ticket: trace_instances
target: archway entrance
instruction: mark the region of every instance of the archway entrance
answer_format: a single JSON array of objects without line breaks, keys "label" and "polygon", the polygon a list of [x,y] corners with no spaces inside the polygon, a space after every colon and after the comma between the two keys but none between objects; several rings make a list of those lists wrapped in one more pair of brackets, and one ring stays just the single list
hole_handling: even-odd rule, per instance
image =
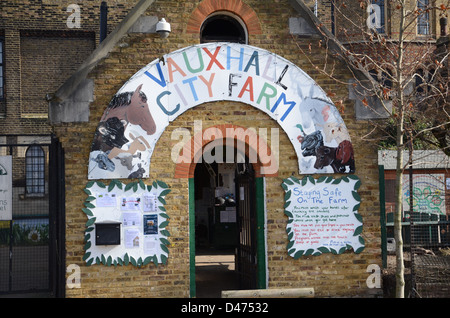
[{"label": "archway entrance", "polygon": [[[255,177],[255,170],[247,157],[232,147],[210,146],[208,151],[208,145],[204,150],[211,152],[216,159],[219,151],[224,159],[209,163],[204,160],[196,165],[194,176],[195,215],[195,275],[196,297],[221,297],[221,290],[250,289],[257,288],[258,271],[257,264],[256,206],[255,201],[256,194]],[[225,161],[226,155],[232,153],[233,160]]]},{"label": "archway entrance", "polygon": [[[266,142],[252,129],[230,124],[219,124],[199,131],[188,141],[184,143],[179,155],[175,169],[175,178],[188,178],[189,191],[190,293],[191,297],[196,297],[196,250],[214,244],[213,227],[209,221],[214,218],[216,195],[222,193],[216,189],[216,185],[224,185],[224,179],[228,180],[228,189],[222,189],[226,195],[229,189],[234,189],[236,209],[234,215],[231,206],[227,207],[224,200],[224,209],[218,209],[217,220],[222,216],[222,220],[237,220],[233,222],[222,222],[226,223],[235,223],[237,238],[234,245],[230,245],[228,238],[217,242],[230,248],[239,258],[234,257],[238,275],[242,274],[239,280],[243,283],[239,288],[266,288],[267,284],[265,220],[265,177],[278,176],[278,158]],[[245,251],[249,248],[240,248],[241,254],[235,252],[239,247],[236,242],[249,242],[249,236],[252,240],[253,254],[252,258],[245,257]],[[251,202],[252,220],[248,221],[249,216],[239,217],[239,211],[246,211],[244,206],[240,209],[240,204]],[[240,220],[246,220],[246,224],[254,226],[251,230],[241,231]],[[228,171],[226,179],[218,174]],[[251,277],[251,283],[245,281],[244,277]],[[278,141],[278,137],[270,140],[273,144]],[[200,204],[206,205],[202,208],[198,208]],[[219,225],[219,229],[228,225]],[[204,210],[197,214],[196,210]],[[277,137],[277,130],[273,134]]]}]

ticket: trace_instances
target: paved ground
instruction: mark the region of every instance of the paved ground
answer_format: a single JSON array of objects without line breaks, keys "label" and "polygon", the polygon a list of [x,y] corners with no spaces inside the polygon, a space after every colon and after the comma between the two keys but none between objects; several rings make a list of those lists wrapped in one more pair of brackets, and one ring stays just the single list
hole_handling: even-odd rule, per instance
[{"label": "paved ground", "polygon": [[[196,256],[196,293],[198,298],[221,298],[221,290],[234,290],[239,289],[238,280],[235,271],[235,261],[233,251],[213,251],[217,254],[202,254]],[[39,281],[29,279],[25,280],[14,280],[14,290],[30,289],[30,287],[35,288],[48,281],[48,276],[43,275],[38,275]],[[0,267],[0,291],[7,291],[8,287],[8,269]],[[25,270],[27,268],[16,267],[16,270],[20,268],[22,272],[18,272],[13,276],[25,278],[28,277]],[[10,294],[0,295],[0,298],[15,296]],[[7,252],[6,247],[4,251],[0,248],[0,256]],[[34,297],[32,293],[26,297]],[[42,273],[48,275],[48,270]],[[36,297],[42,297],[41,293]],[[38,255],[45,255],[43,252]],[[32,283],[36,285],[29,286]],[[36,258],[34,264],[36,266]]]},{"label": "paved ground", "polygon": [[238,280],[235,271],[234,255],[230,254],[220,254],[216,255],[196,255],[196,294],[197,298],[221,298],[221,290],[233,290],[238,289]]}]

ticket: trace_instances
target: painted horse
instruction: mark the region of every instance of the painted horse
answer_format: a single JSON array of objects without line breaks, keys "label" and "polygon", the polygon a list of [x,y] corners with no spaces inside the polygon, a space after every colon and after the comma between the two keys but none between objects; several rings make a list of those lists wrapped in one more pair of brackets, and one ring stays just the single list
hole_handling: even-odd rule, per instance
[{"label": "painted horse", "polygon": [[105,121],[110,118],[116,117],[120,120],[135,125],[139,125],[143,130],[147,132],[147,135],[151,135],[155,133],[156,127],[154,120],[150,112],[145,93],[141,91],[142,85],[141,83],[134,92],[126,92],[115,95],[108,106],[103,115],[101,121]]}]

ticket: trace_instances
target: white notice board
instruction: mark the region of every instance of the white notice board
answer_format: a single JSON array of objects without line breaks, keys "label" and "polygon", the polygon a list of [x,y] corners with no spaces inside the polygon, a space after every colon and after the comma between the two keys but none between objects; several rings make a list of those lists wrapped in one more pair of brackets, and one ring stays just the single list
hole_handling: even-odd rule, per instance
[{"label": "white notice board", "polygon": [[[166,264],[168,259],[170,242],[168,240],[170,234],[167,228],[169,221],[165,206],[165,196],[171,191],[164,182],[156,181],[149,185],[141,181],[124,184],[117,180],[112,180],[108,186],[99,181],[90,181],[84,190],[88,196],[85,201],[83,211],[88,218],[86,223],[85,238],[86,244],[84,248],[85,252],[83,259],[88,265],[101,264],[109,266],[126,265],[131,264],[138,267],[144,266],[150,263],[159,264]],[[120,224],[120,243],[108,245],[96,245],[96,224],[112,223],[111,222]]]},{"label": "white notice board", "polygon": [[326,253],[340,254],[352,248],[355,253],[360,253],[364,248],[365,243],[361,235],[363,228],[362,217],[357,213],[360,205],[360,197],[357,192],[361,183],[358,177],[354,175],[349,175],[338,179],[324,176],[318,179],[307,176],[300,180],[292,176],[284,180],[282,186],[285,191],[285,214],[290,218],[286,229],[289,241],[287,248],[289,255],[296,259],[302,256],[315,255]]}]

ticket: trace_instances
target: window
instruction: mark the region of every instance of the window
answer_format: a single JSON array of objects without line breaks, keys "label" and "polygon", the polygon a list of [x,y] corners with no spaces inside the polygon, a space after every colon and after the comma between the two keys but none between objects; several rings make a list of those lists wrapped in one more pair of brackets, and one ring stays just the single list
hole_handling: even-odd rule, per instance
[{"label": "window", "polygon": [[373,19],[375,19],[374,23],[376,26],[375,30],[376,28],[377,33],[382,34],[386,33],[385,26],[385,1],[383,0],[371,0],[371,3],[373,7],[372,11],[373,12],[368,14],[373,15]]},{"label": "window", "polygon": [[218,13],[207,18],[204,22],[201,28],[201,43],[212,42],[230,42],[246,44],[247,42],[247,35],[246,30],[243,23],[236,18],[230,15],[223,13],[224,14]]},{"label": "window", "polygon": [[434,78],[436,70],[433,68],[425,68],[425,70],[423,69],[418,69],[414,75],[416,92],[417,95],[423,95],[423,94],[431,91],[432,87],[432,83],[434,80]]},{"label": "window", "polygon": [[380,70],[380,74],[376,69],[370,69],[368,72],[372,77],[375,81],[379,82],[383,87],[388,89],[391,90],[393,86],[393,74],[390,69]]},{"label": "window", "polygon": [[369,73],[375,81],[378,81],[378,73],[375,69],[371,69],[370,68]]},{"label": "window", "polygon": [[415,75],[415,85],[417,94],[421,94],[424,92],[423,83],[424,73],[422,69],[418,69]]},{"label": "window", "polygon": [[45,192],[45,154],[42,148],[37,145],[33,145],[28,148],[25,155],[26,171],[26,194],[29,195],[43,196]]},{"label": "window", "polygon": [[0,37],[0,99],[1,101],[4,97],[4,39]]},{"label": "window", "polygon": [[430,33],[430,13],[428,9],[429,7],[429,0],[418,0],[417,3],[417,8],[419,12],[418,18],[417,21],[417,33],[420,35],[429,35]]},{"label": "window", "polygon": [[383,87],[390,89],[392,89],[393,85],[392,77],[393,79],[392,72],[389,70],[385,70],[387,71],[383,71],[381,75],[381,79]]}]

